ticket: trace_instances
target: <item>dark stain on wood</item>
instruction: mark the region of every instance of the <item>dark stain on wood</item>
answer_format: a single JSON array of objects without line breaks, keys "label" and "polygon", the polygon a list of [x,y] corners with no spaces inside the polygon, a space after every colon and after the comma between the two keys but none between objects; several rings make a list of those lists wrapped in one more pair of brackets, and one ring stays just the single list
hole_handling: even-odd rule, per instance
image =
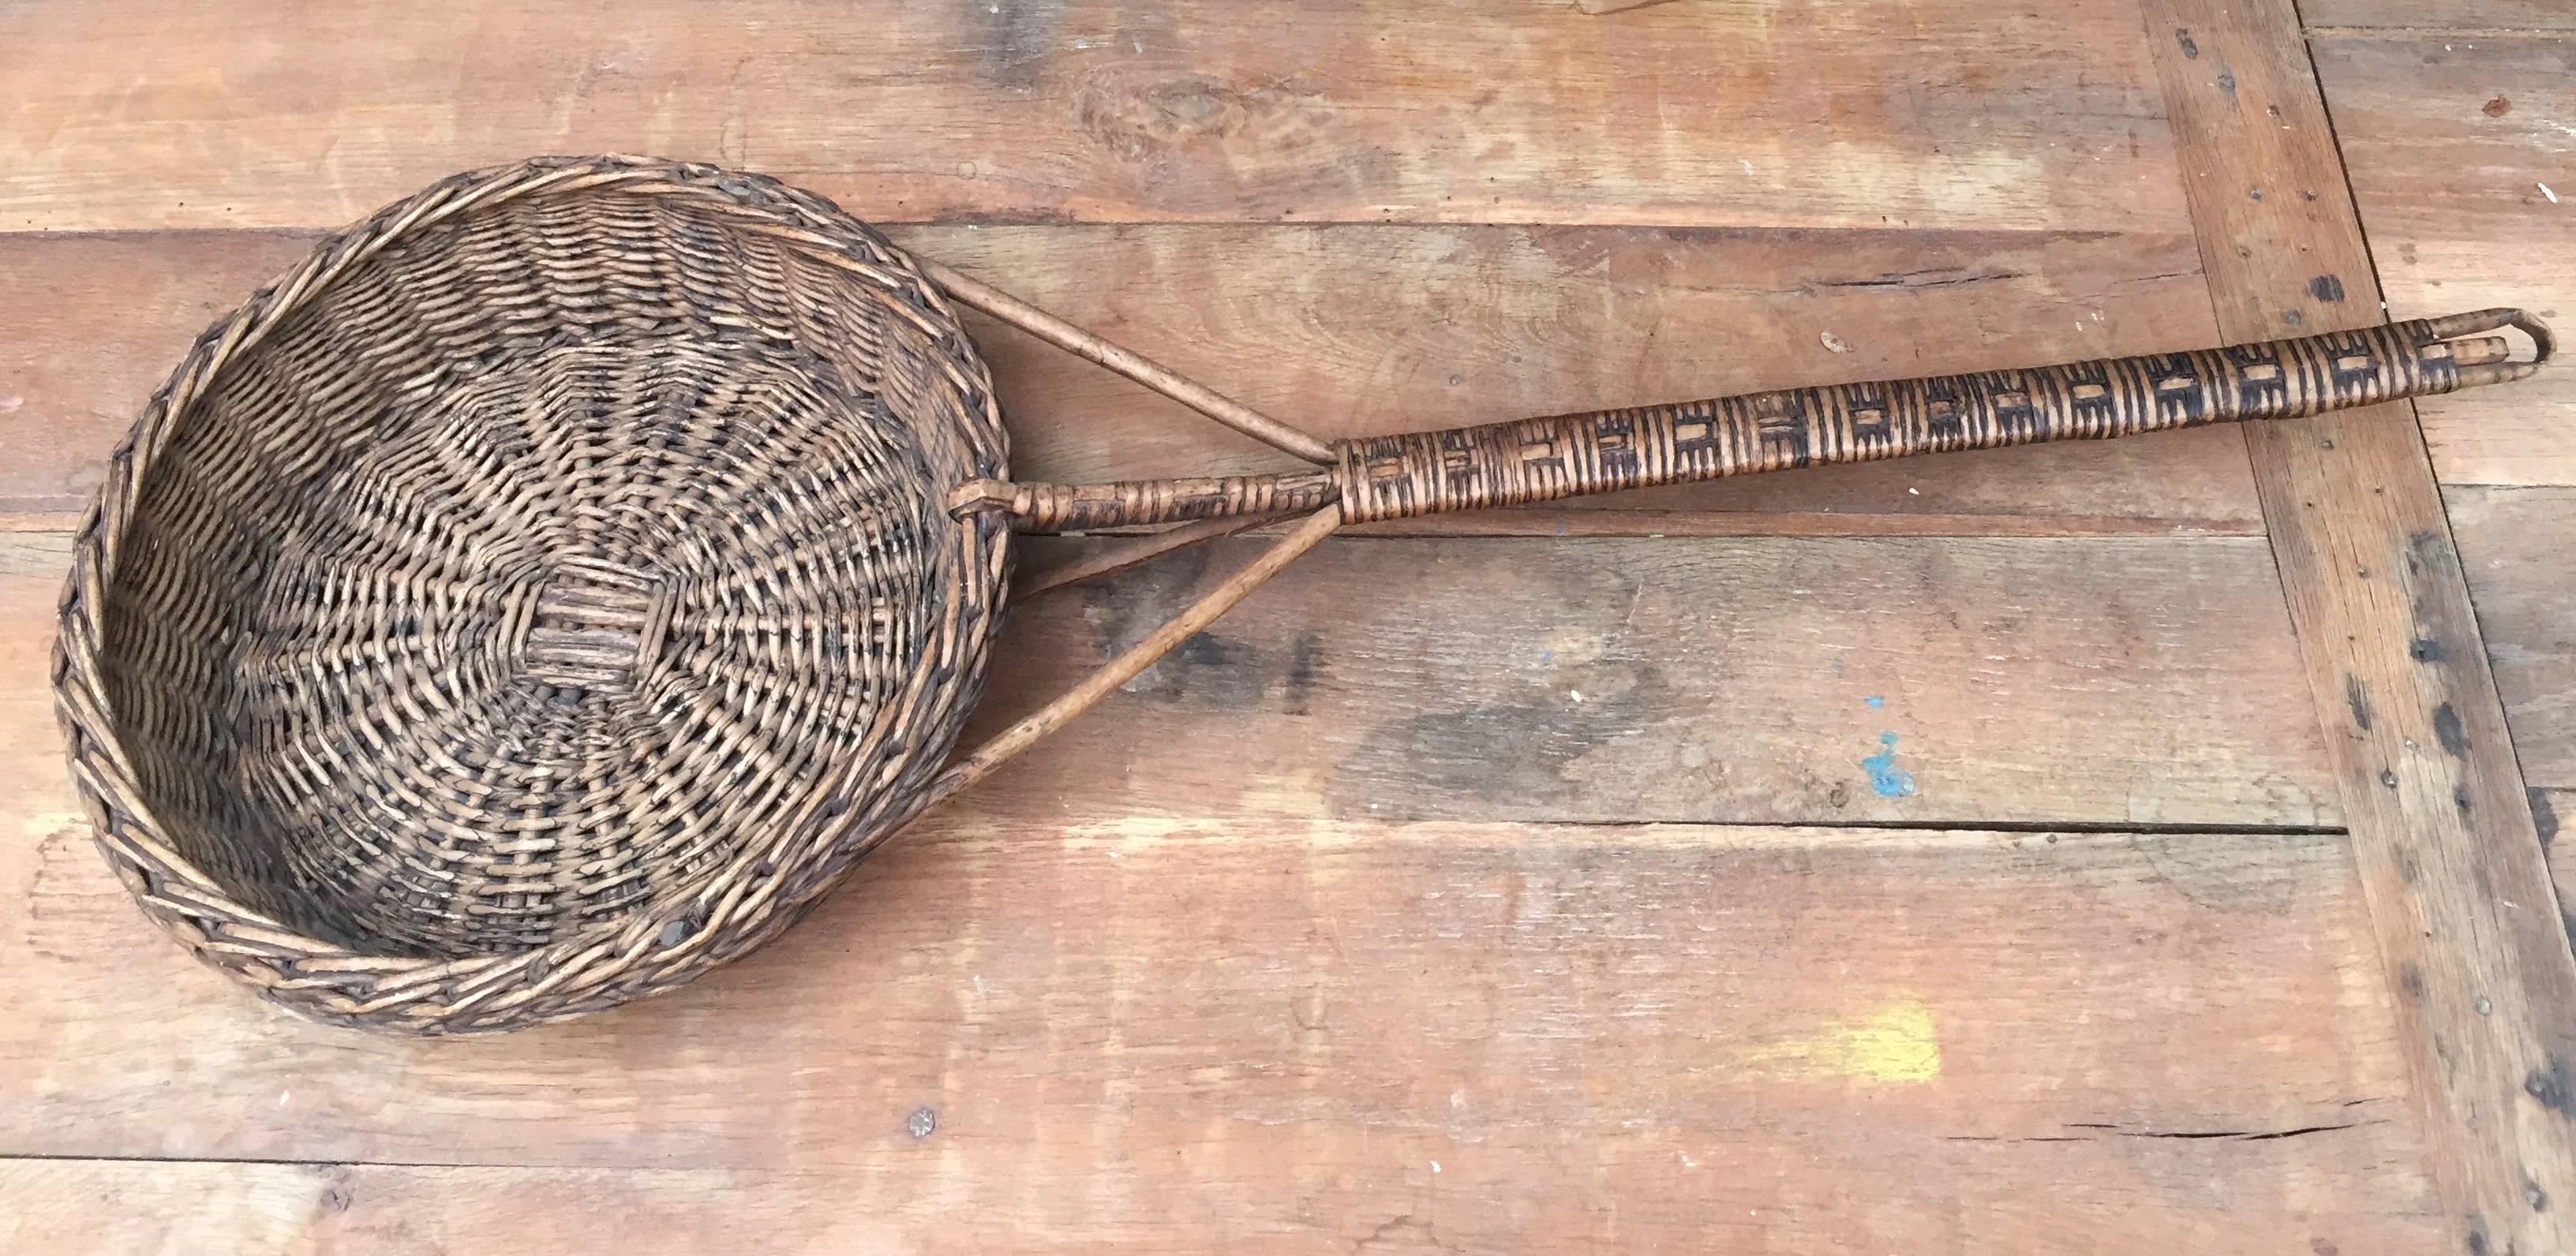
[{"label": "dark stain on wood", "polygon": [[1197,666],[1223,667],[1240,663],[1248,650],[1235,643],[1231,643],[1210,632],[1202,631],[1185,640],[1176,653],[1184,661]]},{"label": "dark stain on wood", "polygon": [[1648,726],[1653,711],[1670,708],[1664,679],[1651,664],[1620,665],[1634,679],[1624,687],[1599,686],[1580,700],[1553,688],[1532,693],[1527,701],[1485,704],[1454,711],[1424,713],[1380,723],[1362,741],[1330,787],[1332,812],[1345,818],[1412,819],[1437,815],[1395,817],[1369,808],[1391,796],[1383,782],[1398,772],[1418,779],[1418,797],[1472,799],[1482,808],[1536,808],[1560,804],[1581,785],[1566,774],[1576,763],[1622,737],[1633,736]]},{"label": "dark stain on wood", "polygon": [[1160,625],[1185,609],[1209,567],[1211,547],[1202,546],[1181,550],[1153,563],[1134,567],[1105,579],[1088,580],[1079,586],[1087,617],[1100,627],[1103,657],[1114,656],[1143,640]]},{"label": "dark stain on wood", "polygon": [[2196,60],[2200,54],[2199,48],[2188,29],[2178,29],[2175,34],[2179,46],[2186,58]]},{"label": "dark stain on wood", "polygon": [[2421,1003],[2428,996],[2428,986],[2423,972],[2415,963],[2410,961],[2402,963],[2397,974],[2400,991],[2411,1001]]},{"label": "dark stain on wood", "polygon": [[2535,823],[2538,839],[2545,854],[2550,850],[2559,831],[2559,821],[2547,790],[2539,788],[2527,788],[2526,793]]},{"label": "dark stain on wood", "polygon": [[2446,537],[2438,531],[2425,530],[2412,533],[2408,541],[2410,571],[2419,573],[2427,566],[2438,575],[2457,571],[2457,562]]},{"label": "dark stain on wood", "polygon": [[2563,1116],[2576,1117],[2576,1084],[2571,1084],[2570,1068],[2567,1060],[2552,1054],[2543,1067],[2531,1070],[2524,1080],[2524,1091],[2548,1109]]},{"label": "dark stain on wood", "polygon": [[2373,727],[2373,717],[2366,687],[2357,675],[2347,674],[2345,687],[2347,702],[2352,721],[2359,730],[2367,732]]},{"label": "dark stain on wood", "polygon": [[2411,657],[2419,662],[2436,663],[2443,661],[2446,657],[2446,650],[2438,639],[2427,637],[2418,637],[2411,643],[2409,652]]},{"label": "dark stain on wood", "polygon": [[[1099,627],[1101,659],[1120,655],[1186,608],[1198,592],[1211,560],[1207,547],[1200,547],[1081,586],[1086,615]],[[1123,686],[1124,692],[1199,708],[1242,709],[1259,705],[1265,686],[1260,649],[1248,640],[1201,631]]]},{"label": "dark stain on wood", "polygon": [[2461,720],[2453,704],[2446,702],[2437,705],[2432,714],[2432,722],[2436,738],[2444,750],[2455,758],[2465,758],[2469,745]]},{"label": "dark stain on wood", "polygon": [[2343,283],[2338,276],[2330,274],[2316,276],[2309,282],[2309,293],[2320,302],[2339,303],[2345,300],[2346,294]]},{"label": "dark stain on wood", "polygon": [[1325,674],[1321,634],[1311,630],[1300,632],[1293,646],[1286,674],[1283,707],[1289,714],[1304,715],[1309,713],[1313,693]]}]

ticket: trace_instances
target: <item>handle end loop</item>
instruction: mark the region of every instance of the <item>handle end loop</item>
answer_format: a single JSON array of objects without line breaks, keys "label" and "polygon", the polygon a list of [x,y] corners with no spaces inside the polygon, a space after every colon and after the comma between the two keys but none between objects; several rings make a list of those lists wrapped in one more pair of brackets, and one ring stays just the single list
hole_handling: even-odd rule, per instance
[{"label": "handle end loop", "polygon": [[2425,325],[2435,339],[2447,341],[2510,327],[2526,334],[2534,344],[2534,358],[2521,362],[2502,361],[2460,366],[2457,374],[2463,388],[2516,381],[2533,377],[2552,360],[2555,350],[2555,335],[2547,324],[2523,309],[2500,307],[2425,320]]}]

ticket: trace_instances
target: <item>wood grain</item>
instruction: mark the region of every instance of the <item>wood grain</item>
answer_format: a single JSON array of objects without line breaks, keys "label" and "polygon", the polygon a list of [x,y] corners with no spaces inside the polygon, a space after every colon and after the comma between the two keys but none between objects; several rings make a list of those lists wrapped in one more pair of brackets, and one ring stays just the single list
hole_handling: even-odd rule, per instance
[{"label": "wood grain", "polygon": [[[20,7],[0,56],[16,122],[0,128],[0,228],[19,230],[336,226],[454,170],[546,153],[637,152],[746,166],[811,186],[868,219],[1447,221],[2174,231],[2184,220],[2153,76],[2125,0],[2071,0],[2047,8],[1980,0],[1924,8],[1901,23],[1838,8],[1689,4],[1594,16],[1560,3],[1291,1],[1248,12],[1221,0],[1139,8],[1026,0],[869,13],[807,0],[708,7],[671,0],[621,8],[615,22],[585,8],[482,0],[428,9],[400,3],[119,3]],[[2046,109],[1987,108],[1987,92],[2048,101]]]},{"label": "wood grain", "polygon": [[[973,271],[1327,438],[1870,377],[1894,377],[2205,345],[2214,335],[2190,238],[1931,232],[1671,232],[1574,227],[912,227],[896,233],[905,245]],[[98,236],[0,236],[0,289],[47,293],[47,300],[0,304],[0,427],[12,449],[0,463],[0,510],[27,526],[68,527],[87,506],[105,454],[200,329],[310,247],[301,233],[158,233]],[[2215,429],[2137,440],[1982,453],[1660,490],[1584,503],[1602,509],[1858,516],[1828,525],[1848,532],[1897,515],[1888,528],[1950,532],[2109,531],[2256,534],[2260,515],[2238,435]],[[985,320],[975,325],[1011,413],[1020,476],[1066,481],[1277,470],[1283,458],[1104,371]],[[1563,510],[1508,526],[1552,533]],[[1637,519],[1633,531],[1676,531],[1670,521]]]},{"label": "wood grain", "polygon": [[2558,905],[2562,919],[2572,936],[2576,934],[2576,840],[2559,840],[2563,817],[2576,817],[2576,790],[2560,788],[2533,788],[2529,794],[2558,896]]},{"label": "wood grain", "polygon": [[2576,29],[2576,13],[2560,0],[2302,0],[2300,14],[2310,28],[2388,28],[2491,32],[2562,29]]},{"label": "wood grain", "polygon": [[[2061,1191],[2096,1197],[2091,1183],[1942,1204],[1911,1188],[1863,1201],[1827,1198],[1780,1207],[1723,1173],[1778,1180],[1781,1166],[1671,1150],[1651,1133],[1617,1141],[1581,1172],[1553,1172],[1534,1194],[1476,1178],[1474,1158],[1403,1165],[1371,1192],[1377,1210],[1323,1215],[1351,1191],[1319,1191],[1307,1215],[1167,1218],[1194,1200],[1188,1188],[1122,1212],[1118,1226],[1035,1224],[1025,1212],[898,1196],[902,1178],[711,1170],[599,1170],[18,1160],[0,1167],[0,1239],[43,1253],[438,1251],[616,1251],[634,1256],[695,1256],[734,1245],[755,1217],[763,1252],[828,1254],[978,1251],[1170,1252],[1315,1253],[1517,1250],[1527,1240],[1567,1250],[1680,1248],[1775,1252],[1841,1250],[2246,1254],[2334,1250],[2342,1256],[2390,1256],[2427,1250],[2435,1240],[2431,1218],[2296,1210],[2230,1212],[2137,1200],[2063,1204]],[[1575,1191],[1605,1178],[1659,1188],[1577,1201]],[[2047,1176],[2046,1157],[2066,1154],[2041,1148],[2027,1168]],[[1315,1163],[1303,1170],[1322,1178],[1341,1166]]]},{"label": "wood grain", "polygon": [[[1208,815],[1247,805],[1300,817],[1815,822],[1994,820],[2123,823],[2332,825],[2339,816],[2265,546],[2251,540],[1674,540],[1460,539],[1427,546],[1357,540],[1328,542],[1212,629],[1002,774],[1040,813]],[[1196,597],[1266,542],[1228,540],[1024,606],[1003,642],[982,725],[1029,710]]]},{"label": "wood grain", "polygon": [[2445,487],[2443,496],[2525,781],[2533,787],[2576,787],[2576,629],[2568,615],[2569,592],[2576,589],[2576,487]]},{"label": "wood grain", "polygon": [[[2402,318],[2495,304],[2527,307],[2565,329],[2576,316],[2576,35],[2553,39],[2318,39],[2315,60],[2392,316]],[[2528,383],[2423,400],[2417,406],[2443,484],[2576,484],[2576,362],[2563,360]]]},{"label": "wood grain", "polygon": [[[2551,1201],[2553,1184],[2576,1181],[2576,1153],[2562,1078],[2576,1056],[2576,966],[2552,888],[2422,440],[2407,407],[2388,407],[2248,430],[2267,519],[2344,803],[2359,871],[2397,1003],[2397,1027],[2425,1113],[2432,1172],[2459,1252],[2557,1252],[2576,1247],[2566,1208]],[[2377,293],[2320,98],[2288,0],[2149,0],[2146,17],[2158,50],[2222,330],[2239,338],[2375,321]],[[2347,300],[2323,301],[2314,283],[2317,276],[2340,276]]]}]

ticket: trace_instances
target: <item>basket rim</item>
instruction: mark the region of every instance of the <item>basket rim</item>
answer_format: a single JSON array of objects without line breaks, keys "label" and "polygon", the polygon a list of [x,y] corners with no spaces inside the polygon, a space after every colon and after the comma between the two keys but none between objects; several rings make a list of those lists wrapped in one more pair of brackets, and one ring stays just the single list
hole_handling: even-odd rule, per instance
[{"label": "basket rim", "polygon": [[[307,933],[254,909],[175,850],[138,784],[100,669],[108,598],[148,475],[171,438],[227,366],[348,272],[397,240],[461,214],[528,196],[598,192],[689,197],[884,289],[891,307],[951,351],[943,365],[971,406],[956,434],[978,475],[1007,477],[1007,437],[988,371],[946,293],[901,249],[827,199],[766,176],[707,164],[623,155],[537,157],[453,174],[321,239],[304,259],[208,326],[162,383],[107,460],[103,483],[76,532],[51,655],[52,687],[74,785],[101,853],[149,919],[203,959],[268,999],[323,1021],[419,1033],[489,1032],[588,1013],[670,988],[765,943],[921,808],[891,775],[877,790],[895,795],[893,809],[855,842],[846,841],[859,816],[817,806],[840,793],[855,765],[837,765],[807,805],[781,826],[838,825],[830,840],[808,842],[798,860],[780,861],[769,882],[822,868],[810,889],[791,902],[765,903],[744,932],[696,927],[674,944],[666,932],[675,923],[745,905],[747,877],[714,900],[723,880],[663,909],[585,920],[542,948],[451,957],[374,954]],[[973,631],[925,639],[914,678],[872,715],[872,726],[917,700],[925,686],[947,685],[965,708],[980,690],[988,631],[1003,607],[1010,530],[986,516],[955,522],[953,542],[931,546]],[[674,962],[674,979],[566,1011],[513,1013],[558,992],[579,973],[649,951]],[[934,770],[948,747],[944,738],[929,761],[908,771]]]}]

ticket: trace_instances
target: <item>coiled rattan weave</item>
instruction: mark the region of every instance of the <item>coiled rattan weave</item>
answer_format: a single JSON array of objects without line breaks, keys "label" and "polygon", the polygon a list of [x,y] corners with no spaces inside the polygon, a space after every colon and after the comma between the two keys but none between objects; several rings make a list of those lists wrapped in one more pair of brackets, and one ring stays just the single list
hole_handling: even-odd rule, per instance
[{"label": "coiled rattan weave", "polygon": [[[761,177],[638,158],[545,159],[449,179],[339,234],[200,338],[110,461],[99,505],[76,542],[53,677],[75,777],[109,861],[151,919],[266,998],[328,1021],[422,1034],[500,1030],[603,1008],[677,985],[770,939],[875,844],[1132,677],[1341,524],[1820,464],[2288,417],[2527,377],[2552,350],[2548,330],[2520,311],[2494,310],[2254,345],[1895,382],[1857,383],[1325,443],[959,274],[909,257],[826,201]],[[1070,691],[966,755],[949,754],[981,686],[1013,532],[1177,524],[1021,583],[1033,592],[1265,520],[1302,513],[1265,554]],[[1312,465],[1298,472],[1094,485],[1012,483],[993,388],[952,300],[1125,374]],[[2465,338],[2509,324],[2530,334],[2538,356],[2516,363],[2503,338]]]}]

